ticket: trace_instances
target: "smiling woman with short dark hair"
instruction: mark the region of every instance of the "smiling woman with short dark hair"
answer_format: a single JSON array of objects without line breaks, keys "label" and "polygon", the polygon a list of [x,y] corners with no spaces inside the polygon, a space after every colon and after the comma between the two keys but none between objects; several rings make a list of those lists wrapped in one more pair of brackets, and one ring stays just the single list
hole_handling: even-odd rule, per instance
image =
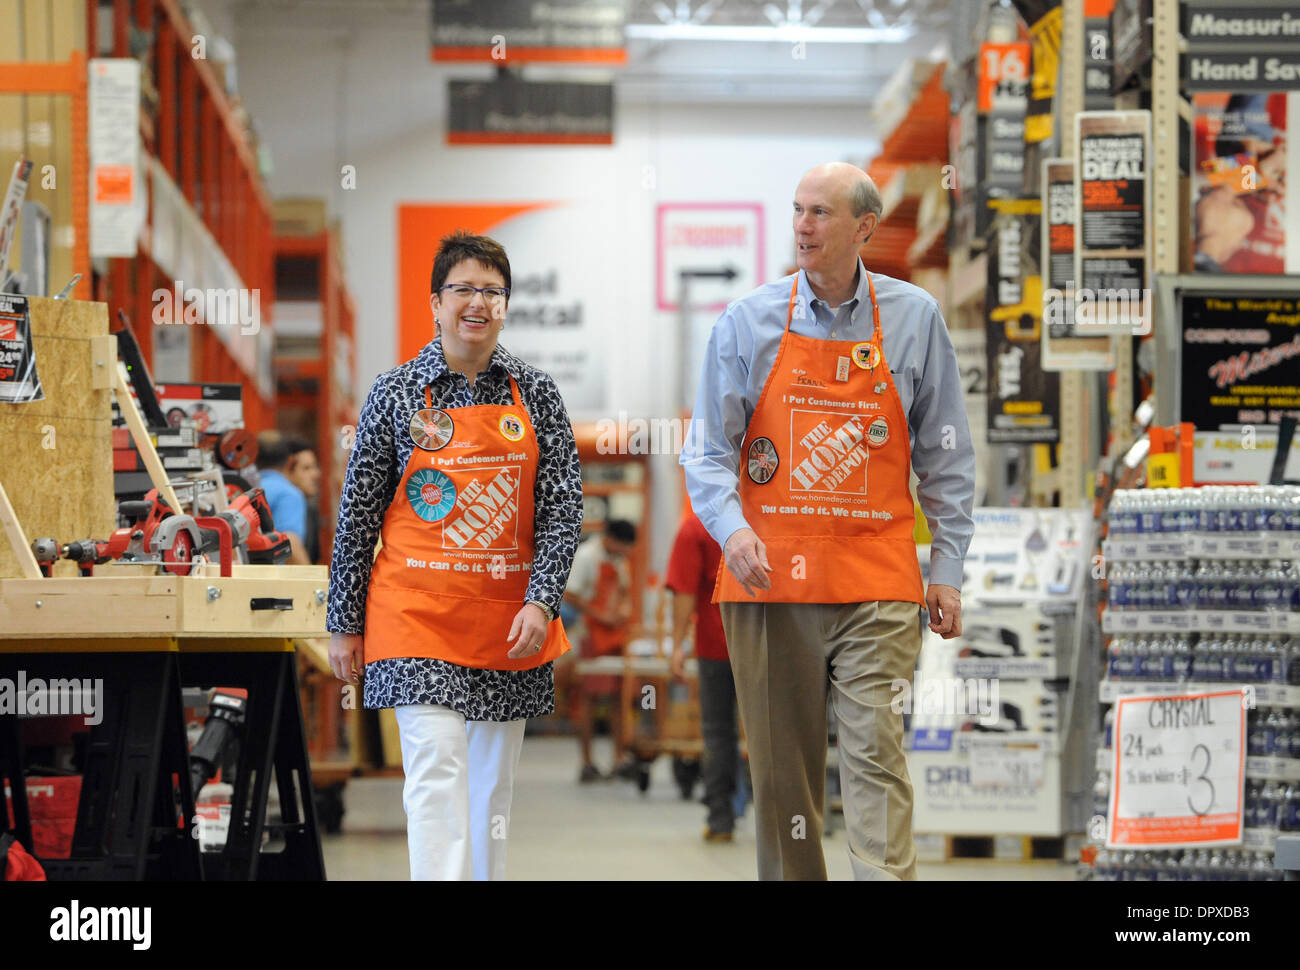
[{"label": "smiling woman with short dark hair", "polygon": [[365,708],[395,708],[401,736],[412,879],[504,879],[506,847],[514,776],[527,718],[554,712],[553,660],[570,648],[558,612],[582,526],[582,486],[578,455],[567,413],[553,378],[497,345],[507,317],[511,278],[509,260],[499,242],[459,231],[442,239],[432,270],[430,302],[436,334],[417,357],[377,377],[366,398],[349,458],[332,558],[327,626],[331,633],[330,662],[338,678],[363,685]]}]

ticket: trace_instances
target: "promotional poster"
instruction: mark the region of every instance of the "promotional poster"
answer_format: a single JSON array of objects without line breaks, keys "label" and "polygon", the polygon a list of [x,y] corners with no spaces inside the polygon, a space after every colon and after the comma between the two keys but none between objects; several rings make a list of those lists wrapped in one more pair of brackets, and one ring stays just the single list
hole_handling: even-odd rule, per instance
[{"label": "promotional poster", "polygon": [[1151,254],[1151,187],[1148,170],[1150,164],[1151,118],[1149,111],[1102,111],[1077,114],[1076,143],[1078,231],[1076,235],[1075,272],[1078,323],[1091,327],[1147,333],[1150,329],[1149,298]]},{"label": "promotional poster", "polygon": [[1196,93],[1192,99],[1194,114],[1192,196],[1193,218],[1193,245],[1196,271],[1239,274],[1276,274],[1300,272],[1300,207],[1287,207],[1286,182],[1300,179],[1300,154],[1287,152],[1286,135],[1300,124],[1300,92],[1253,92],[1245,93]]},{"label": "promotional poster", "polygon": [[1076,225],[1074,163],[1072,159],[1056,158],[1043,160],[1041,186],[1045,202],[1042,213],[1043,320],[1042,366],[1047,370],[1109,370],[1113,365],[1109,337],[1080,334],[1075,320],[1074,277],[1075,235]]},{"label": "promotional poster", "polygon": [[0,402],[21,403],[44,400],[44,394],[37,374],[27,297],[4,293],[0,298]]},{"label": "promotional poster", "polygon": [[995,214],[988,247],[988,283],[986,293],[986,315],[988,367],[988,443],[1055,443],[1059,436],[1059,376],[1044,372],[1040,362],[1043,301],[1042,282],[1038,264],[1041,202],[1038,198],[1000,200],[992,204]]}]

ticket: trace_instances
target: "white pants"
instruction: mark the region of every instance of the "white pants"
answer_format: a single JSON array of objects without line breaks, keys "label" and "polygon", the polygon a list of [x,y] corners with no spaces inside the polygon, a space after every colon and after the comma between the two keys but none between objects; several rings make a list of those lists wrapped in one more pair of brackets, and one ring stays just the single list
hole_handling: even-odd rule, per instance
[{"label": "white pants", "polygon": [[449,708],[435,705],[406,705],[396,707],[405,776],[403,799],[407,819],[411,880],[484,880],[505,878],[506,849],[514,778],[523,741],[525,721],[494,722],[470,721]]}]

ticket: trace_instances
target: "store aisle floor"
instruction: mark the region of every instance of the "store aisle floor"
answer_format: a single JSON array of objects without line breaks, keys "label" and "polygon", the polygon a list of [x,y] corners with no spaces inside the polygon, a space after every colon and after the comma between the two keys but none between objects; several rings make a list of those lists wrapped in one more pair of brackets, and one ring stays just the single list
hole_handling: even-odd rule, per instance
[{"label": "store aisle floor", "polygon": [[[738,823],[736,840],[730,844],[703,843],[704,808],[696,802],[681,801],[666,758],[655,762],[650,789],[643,797],[630,782],[612,781],[580,786],[576,780],[578,761],[576,742],[570,738],[530,737],[525,740],[516,787],[508,875],[515,880],[577,879],[582,880],[751,880],[755,878],[753,824],[750,812]],[[324,847],[327,874],[332,879],[405,879],[408,873],[400,778],[350,783],[343,835],[326,837]],[[1015,864],[974,861],[919,865],[922,880],[1072,880],[1074,867],[1049,863]],[[829,877],[835,881],[852,878],[842,828],[824,841]],[[598,764],[609,765],[610,747],[602,738],[595,747]]]}]

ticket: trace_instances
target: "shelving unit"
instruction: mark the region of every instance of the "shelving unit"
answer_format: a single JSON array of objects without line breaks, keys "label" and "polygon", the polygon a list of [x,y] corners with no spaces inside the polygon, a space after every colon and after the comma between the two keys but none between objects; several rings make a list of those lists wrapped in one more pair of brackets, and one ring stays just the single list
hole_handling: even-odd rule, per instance
[{"label": "shelving unit", "polygon": [[[945,293],[934,293],[936,278],[918,279],[919,270],[947,270],[946,204],[935,204],[935,197],[946,200],[947,188],[941,182],[948,159],[948,128],[949,98],[943,84],[945,66],[942,62],[908,61],[881,92],[876,121],[890,129],[882,141],[882,152],[865,169],[881,191],[883,210],[880,225],[862,249],[863,261],[874,270],[921,285],[946,304]],[[922,212],[929,218],[921,223]]]},{"label": "shelving unit", "polygon": [[[140,129],[142,147],[141,181],[148,209],[135,258],[107,259],[107,271],[96,275],[94,298],[109,304],[111,320],[124,308],[133,320],[146,362],[153,366],[152,295],[157,288],[171,288],[178,278],[189,288],[240,288],[260,295],[262,336],[241,334],[237,328],[213,326],[187,327],[191,381],[241,383],[245,425],[256,431],[271,424],[272,396],[269,362],[270,307],[273,301],[270,204],[255,153],[215,69],[207,60],[190,56],[194,31],[177,0],[113,0],[111,33],[113,57],[131,57],[131,35],[148,38],[148,47],[138,55],[143,72]],[[95,0],[84,3],[86,51],[100,51]],[[223,268],[215,278],[184,279],[184,273],[216,264]]]},{"label": "shelving unit", "polygon": [[[325,229],[315,233],[275,236],[273,241],[276,288],[283,321],[274,348],[275,405],[279,429],[297,434],[313,446],[322,468],[320,509],[337,509],[351,443],[349,428],[355,429],[359,416],[356,380],[355,305],[346,285],[338,242],[333,233]],[[321,556],[328,562],[336,524],[334,516],[321,514],[320,543]]]}]

